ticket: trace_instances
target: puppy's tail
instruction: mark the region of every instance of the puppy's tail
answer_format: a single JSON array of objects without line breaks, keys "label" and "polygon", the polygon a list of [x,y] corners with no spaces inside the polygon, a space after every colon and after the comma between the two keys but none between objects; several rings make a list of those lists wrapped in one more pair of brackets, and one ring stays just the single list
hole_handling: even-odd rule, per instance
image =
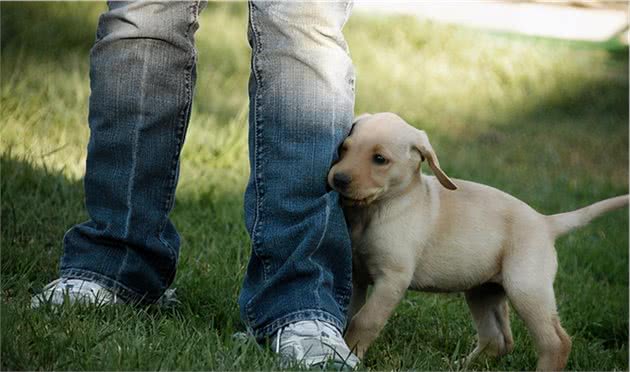
[{"label": "puppy's tail", "polygon": [[602,214],[628,205],[629,201],[629,194],[619,196],[600,201],[586,207],[569,212],[551,215],[547,216],[552,233],[557,237],[562,235],[574,229],[585,225],[595,218]]}]

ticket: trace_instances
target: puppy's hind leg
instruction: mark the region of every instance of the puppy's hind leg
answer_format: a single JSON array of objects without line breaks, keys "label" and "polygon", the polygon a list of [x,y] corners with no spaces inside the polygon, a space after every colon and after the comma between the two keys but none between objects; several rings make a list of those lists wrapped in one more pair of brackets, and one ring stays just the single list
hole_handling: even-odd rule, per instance
[{"label": "puppy's hind leg", "polygon": [[464,367],[466,367],[477,357],[483,352],[495,357],[499,357],[511,352],[513,348],[513,339],[510,327],[509,314],[509,307],[507,303],[507,298],[504,289],[499,284],[489,283],[471,289],[465,293],[466,300],[472,315],[478,335],[478,343],[474,350],[465,358]]},{"label": "puppy's hind leg", "polygon": [[527,261],[516,257],[504,272],[510,274],[505,276],[504,287],[509,298],[518,315],[523,319],[534,340],[538,353],[537,369],[546,371],[563,369],[567,363],[572,344],[570,338],[560,324],[557,312],[556,303],[553,287],[553,281],[557,264],[555,253],[552,246],[547,252],[554,252],[546,258],[546,261],[539,260],[530,261],[540,263],[535,267],[521,264]]}]

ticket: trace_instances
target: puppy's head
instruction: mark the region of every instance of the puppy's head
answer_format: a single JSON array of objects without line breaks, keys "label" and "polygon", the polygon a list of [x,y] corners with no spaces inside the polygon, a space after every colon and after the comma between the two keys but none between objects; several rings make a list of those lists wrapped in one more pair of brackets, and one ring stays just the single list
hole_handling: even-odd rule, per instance
[{"label": "puppy's head", "polygon": [[397,115],[391,113],[363,114],[356,119],[350,134],[342,144],[339,151],[339,160],[331,169],[328,175],[328,184],[343,196],[347,203],[357,205],[366,205],[388,196],[398,194],[407,189],[420,174],[420,163],[426,160],[441,184],[448,189],[455,190],[456,186],[441,169],[436,155],[428,140],[426,133],[409,125]]}]

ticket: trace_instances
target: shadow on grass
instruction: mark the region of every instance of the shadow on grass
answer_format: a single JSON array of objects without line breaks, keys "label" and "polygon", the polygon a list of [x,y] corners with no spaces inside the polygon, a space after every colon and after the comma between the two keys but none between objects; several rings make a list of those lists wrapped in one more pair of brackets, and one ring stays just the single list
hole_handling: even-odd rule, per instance
[{"label": "shadow on grass", "polygon": [[628,189],[628,81],[617,77],[602,77],[583,86],[580,90],[564,95],[560,93],[550,95],[538,104],[527,110],[515,108],[516,112],[508,122],[496,122],[483,126],[469,125],[454,131],[441,129],[439,124],[433,127],[437,140],[437,150],[443,166],[456,178],[468,179],[494,186],[519,198],[543,213],[555,213],[588,204],[601,199],[627,193]]},{"label": "shadow on grass", "polygon": [[[88,218],[83,203],[84,195],[81,181],[68,179],[60,172],[33,165],[32,161],[15,158],[5,152],[0,159],[2,172],[0,197],[2,201],[0,213],[2,246],[2,286],[3,302],[16,302],[26,305],[32,294],[58,275],[57,267],[62,251],[62,239],[65,232],[73,225],[84,221]],[[236,300],[249,251],[248,238],[241,219],[241,194],[220,194],[209,189],[201,191],[194,200],[178,197],[172,216],[175,223],[180,229],[183,240],[177,277],[174,286],[178,288],[178,298],[182,303],[175,311],[193,314],[207,326],[218,329],[240,327]],[[233,211],[226,215],[220,211]]]},{"label": "shadow on grass", "polygon": [[[433,124],[435,143],[443,166],[453,177],[478,181],[509,192],[544,213],[555,213],[579,207],[610,196],[626,193],[628,188],[628,111],[627,53],[614,55],[612,74],[598,76],[586,83],[571,84],[571,76],[564,76],[560,85],[567,84],[565,89],[527,97],[526,108],[509,101],[507,120],[493,119],[483,125],[468,123],[459,132],[450,130],[447,123]],[[173,313],[158,313],[158,319],[180,316],[202,329],[222,330],[224,339],[239,324],[236,297],[249,253],[247,236],[242,221],[242,202],[240,193],[227,181],[219,188],[216,183],[191,177],[185,192],[179,193],[172,217],[183,238],[181,258],[176,283],[182,305]],[[2,277],[3,303],[27,305],[30,290],[38,289],[56,276],[63,234],[69,227],[86,219],[81,181],[69,179],[59,172],[6,153],[1,157]],[[621,219],[623,211],[559,241],[560,269],[557,284],[563,318],[587,346],[601,344],[607,348],[627,345],[627,219]],[[42,59],[64,68],[60,58],[68,51],[87,56],[93,40],[97,10],[90,4],[24,4],[2,2],[2,50]],[[462,335],[462,326],[445,327],[459,315],[460,302],[453,310],[445,311],[444,300],[422,307],[403,306],[400,317],[395,317],[384,335],[394,354],[424,344],[432,344],[435,350],[451,352]],[[218,55],[247,60],[243,50],[233,50],[226,42]],[[220,78],[236,73],[246,74],[245,70],[229,65],[215,71]],[[418,332],[398,331],[416,328],[419,320],[429,325]],[[576,359],[596,349],[580,349],[577,342]],[[388,351],[375,354],[374,365],[379,365]],[[410,111],[401,114],[412,116],[419,112],[410,100]],[[625,346],[625,356],[613,366],[627,366],[627,350]],[[394,91],[373,94],[378,97],[396,96]],[[200,46],[209,49],[213,39],[204,39]],[[365,74],[365,80],[380,84],[379,76],[371,78]],[[448,109],[451,102],[441,101],[438,109]],[[39,129],[33,135],[44,138],[48,132]],[[499,369],[522,367],[526,363],[516,363]],[[225,109],[225,121],[236,115]],[[354,31],[360,33],[373,25],[368,24]],[[493,72],[482,65],[478,73]],[[61,333],[71,322],[55,328]],[[206,157],[196,167],[208,166]],[[215,106],[207,106],[206,112],[216,112]],[[24,329],[29,324],[21,323],[14,330]],[[242,9],[230,8],[240,17]],[[444,327],[436,335],[435,326]],[[438,360],[428,368],[443,364]],[[216,84],[215,80],[207,80],[207,85]],[[516,88],[527,89],[530,85],[525,84]],[[464,324],[472,329],[467,317]],[[381,369],[392,368],[385,363]]]}]

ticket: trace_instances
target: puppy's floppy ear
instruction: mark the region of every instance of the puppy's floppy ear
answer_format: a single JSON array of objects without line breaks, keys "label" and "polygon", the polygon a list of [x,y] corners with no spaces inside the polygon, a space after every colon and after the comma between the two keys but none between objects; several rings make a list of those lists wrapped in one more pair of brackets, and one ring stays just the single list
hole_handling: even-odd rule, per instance
[{"label": "puppy's floppy ear", "polygon": [[[351,136],[356,124],[361,120],[370,116],[372,115],[369,113],[364,113],[354,118],[349,131],[348,132],[346,136],[347,137]],[[340,155],[343,143],[343,141],[339,146],[338,151],[337,151]]]},{"label": "puppy's floppy ear", "polygon": [[414,128],[416,132],[414,139],[413,147],[419,151],[422,160],[426,159],[433,172],[443,186],[448,189],[456,191],[457,187],[452,181],[444,172],[440,167],[438,159],[431,145],[425,132]]},{"label": "puppy's floppy ear", "polygon": [[372,115],[369,113],[364,113],[360,115],[356,117],[355,117],[352,123],[348,136],[351,134],[356,124],[361,120],[370,116]]}]

